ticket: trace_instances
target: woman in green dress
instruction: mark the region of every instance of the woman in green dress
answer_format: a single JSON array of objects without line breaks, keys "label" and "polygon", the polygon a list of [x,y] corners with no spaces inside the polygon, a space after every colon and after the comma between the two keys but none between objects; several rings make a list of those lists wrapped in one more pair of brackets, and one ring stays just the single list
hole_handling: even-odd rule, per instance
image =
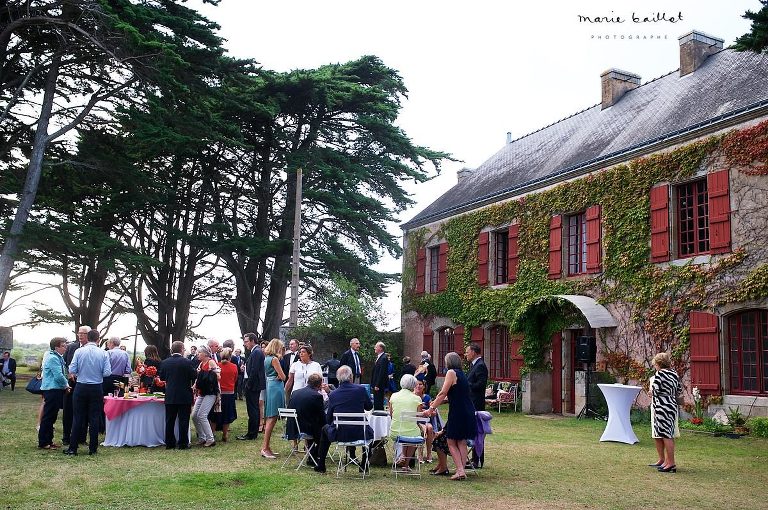
[{"label": "woman in green dress", "polygon": [[279,363],[284,351],[284,344],[278,339],[272,339],[264,350],[265,358],[265,373],[267,381],[265,405],[264,413],[265,419],[265,428],[263,442],[261,450],[261,456],[267,458],[274,459],[276,456],[270,447],[270,441],[272,432],[278,418],[278,409],[285,406],[285,397],[284,382],[286,377]]}]

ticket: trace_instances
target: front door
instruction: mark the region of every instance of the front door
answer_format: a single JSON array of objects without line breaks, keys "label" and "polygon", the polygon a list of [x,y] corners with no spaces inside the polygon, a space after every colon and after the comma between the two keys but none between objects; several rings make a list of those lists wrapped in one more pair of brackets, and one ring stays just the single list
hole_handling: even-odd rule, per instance
[{"label": "front door", "polygon": [[562,387],[563,375],[562,352],[562,334],[559,332],[553,335],[551,340],[552,348],[552,353],[551,357],[552,365],[552,399],[553,413],[562,414]]}]

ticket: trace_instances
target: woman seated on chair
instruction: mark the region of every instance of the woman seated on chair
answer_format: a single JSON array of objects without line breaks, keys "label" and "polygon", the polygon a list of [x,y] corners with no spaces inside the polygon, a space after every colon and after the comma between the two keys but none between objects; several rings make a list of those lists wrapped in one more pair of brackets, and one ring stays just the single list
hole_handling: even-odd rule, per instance
[{"label": "woman seated on chair", "polygon": [[[399,436],[408,437],[421,437],[421,431],[418,425],[415,421],[403,421],[400,419],[403,412],[418,412],[422,404],[422,398],[414,394],[413,390],[417,383],[415,377],[409,374],[406,374],[401,377],[400,384],[401,390],[391,395],[388,406],[392,421],[390,432],[390,436],[394,439]],[[409,462],[414,456],[417,445],[407,446],[402,444],[402,452],[400,457],[397,462],[397,466],[405,470],[409,470],[408,466]]]}]

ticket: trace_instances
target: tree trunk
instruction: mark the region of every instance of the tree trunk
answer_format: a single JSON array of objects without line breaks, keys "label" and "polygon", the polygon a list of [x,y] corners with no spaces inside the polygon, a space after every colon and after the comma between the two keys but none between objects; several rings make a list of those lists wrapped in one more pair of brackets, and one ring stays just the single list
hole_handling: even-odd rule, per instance
[{"label": "tree trunk", "polygon": [[42,164],[49,141],[48,128],[54,100],[57,79],[59,73],[60,57],[54,56],[46,80],[45,92],[35,134],[32,151],[22,195],[10,230],[0,256],[0,296],[5,296],[9,286],[11,273],[19,248],[20,237],[24,229],[35,200],[42,171]]}]

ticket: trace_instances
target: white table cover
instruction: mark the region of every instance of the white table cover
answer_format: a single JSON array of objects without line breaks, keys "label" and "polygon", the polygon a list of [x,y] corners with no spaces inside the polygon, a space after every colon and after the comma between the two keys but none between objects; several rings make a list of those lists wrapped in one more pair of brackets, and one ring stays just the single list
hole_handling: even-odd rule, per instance
[{"label": "white table cover", "polygon": [[392,420],[390,416],[380,416],[371,414],[369,417],[369,423],[374,433],[374,440],[379,440],[388,436]]},{"label": "white table cover", "polygon": [[[107,419],[105,439],[102,445],[114,447],[131,446],[144,446],[153,447],[165,445],[165,407],[162,402],[148,401],[131,409],[112,420]],[[178,438],[178,419],[176,423],[175,433]],[[193,440],[191,434],[189,440]]]},{"label": "white table cover", "polygon": [[642,388],[638,386],[631,386],[619,384],[597,384],[604,395],[608,406],[608,420],[600,441],[612,441],[630,444],[638,443],[639,441],[632,428],[630,420],[630,409],[638,394]]}]

